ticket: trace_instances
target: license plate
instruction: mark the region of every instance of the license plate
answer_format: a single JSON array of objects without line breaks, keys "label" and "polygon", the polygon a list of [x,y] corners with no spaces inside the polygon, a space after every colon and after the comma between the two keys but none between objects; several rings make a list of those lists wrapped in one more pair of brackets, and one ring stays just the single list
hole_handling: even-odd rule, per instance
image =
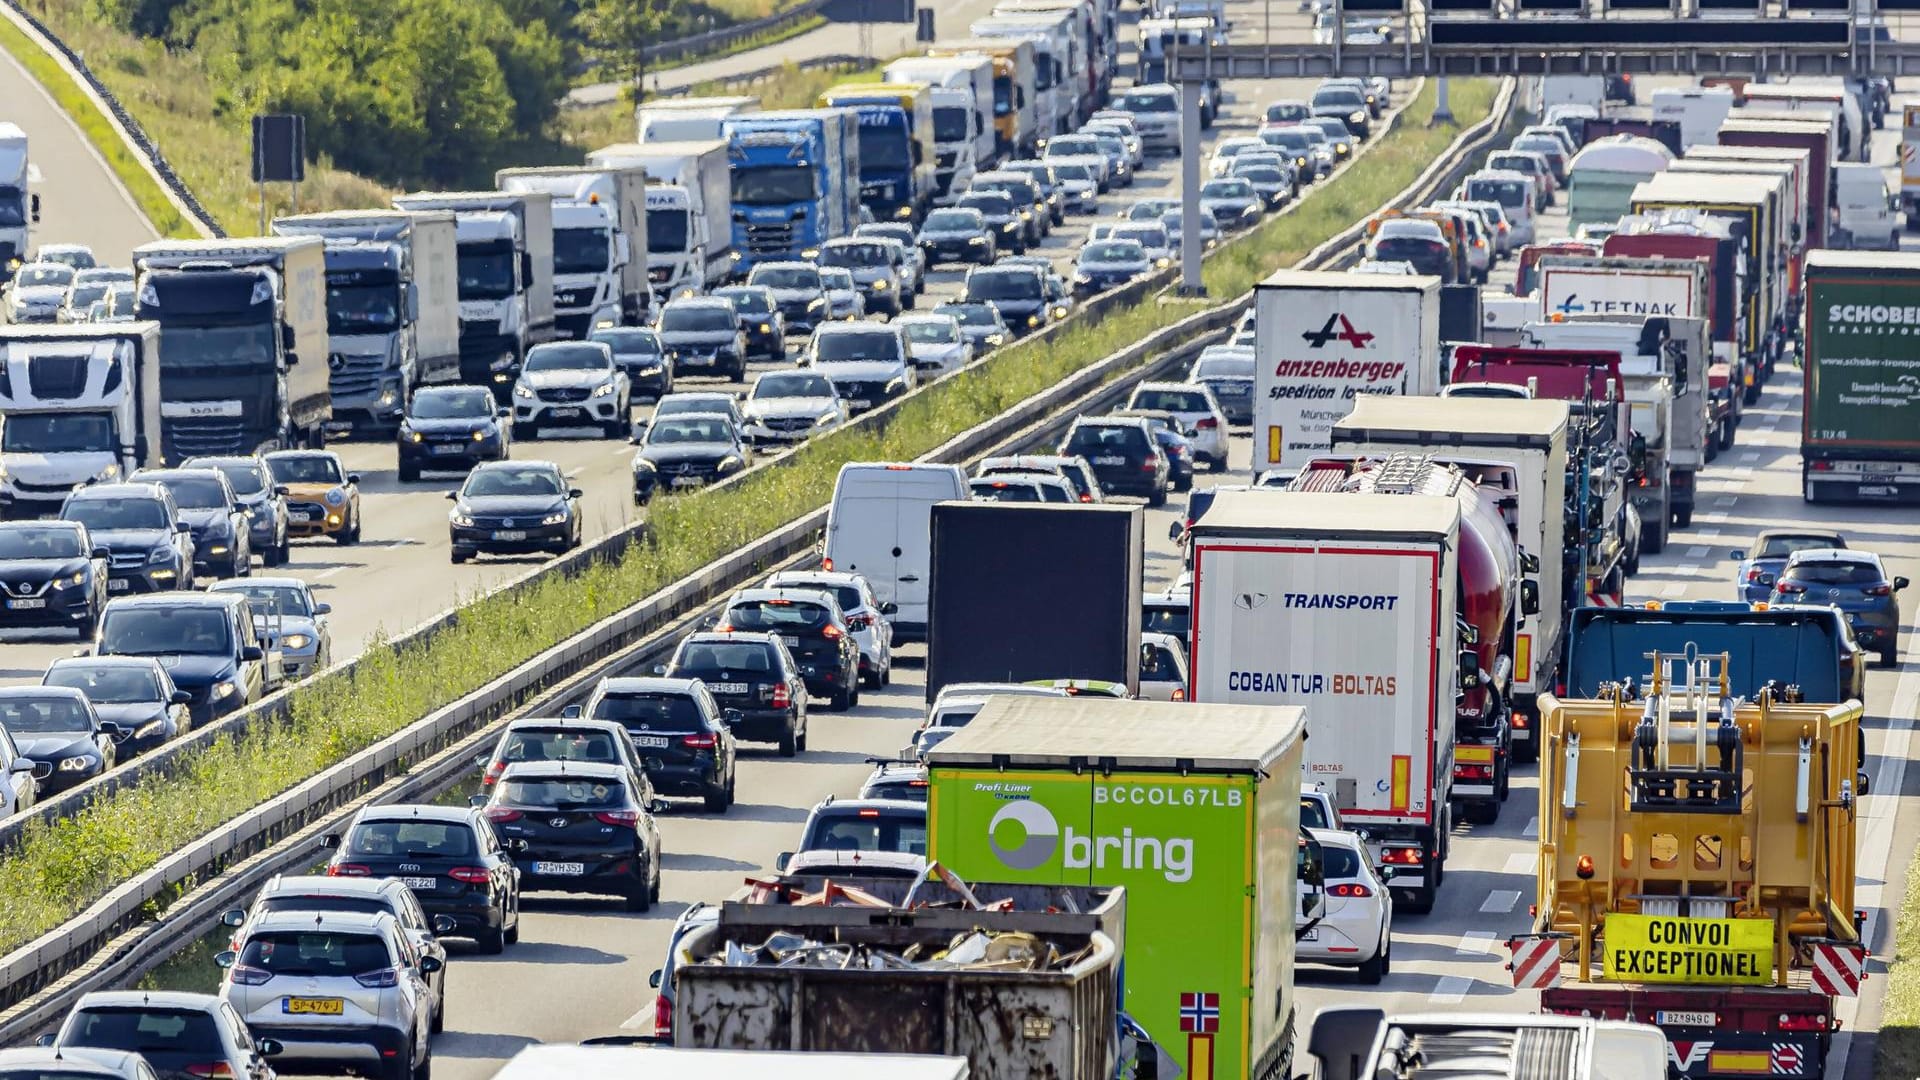
[{"label": "license plate", "polygon": [[850,399],[845,403],[851,408],[857,409],[870,407],[872,403],[870,399]]},{"label": "license plate", "polygon": [[1861,484],[1858,489],[1858,493],[1862,496],[1892,496],[1896,494],[1895,486],[1890,484]]},{"label": "license plate", "polygon": [[174,418],[236,417],[242,416],[244,409],[243,402],[236,400],[214,401],[162,402],[159,411],[163,417]]},{"label": "license plate", "polygon": [[798,646],[800,642],[798,636],[788,635],[782,635],[782,639],[789,647]]},{"label": "license plate", "polygon": [[581,416],[582,410],[578,408],[557,408],[550,411],[549,415],[555,419],[573,419]]},{"label": "license plate", "polygon": [[670,485],[675,488],[697,487],[702,485],[703,482],[701,478],[694,476],[676,476],[671,478]]},{"label": "license plate", "polygon": [[523,530],[494,530],[491,535],[492,539],[498,541],[521,541],[526,539],[527,533]]},{"label": "license plate", "polygon": [[414,891],[430,891],[437,888],[438,879],[430,877],[403,877],[401,882]]},{"label": "license plate", "polygon": [[1718,1017],[1716,1012],[1706,1011],[1656,1011],[1655,1020],[1657,1026],[1677,1026],[1711,1028],[1717,1027]]},{"label": "license plate", "polygon": [[47,601],[43,598],[33,598],[31,599],[14,599],[6,601],[8,608],[13,610],[42,609],[46,607]]},{"label": "license plate", "polygon": [[291,511],[289,515],[290,520],[300,522],[311,522],[317,519],[317,515],[309,512],[295,511]]},{"label": "license plate", "polygon": [[664,748],[670,745],[670,740],[664,736],[642,735],[634,735],[631,740],[637,747],[650,748]]},{"label": "license plate", "polygon": [[1871,484],[1893,485],[1896,481],[1896,477],[1891,474],[1875,474],[1870,473],[1862,475],[1862,482]]},{"label": "license plate", "polygon": [[122,578],[120,579],[110,579],[108,583],[108,592],[122,592],[129,591],[131,587],[131,582],[127,579]]},{"label": "license plate", "polygon": [[533,872],[538,875],[559,876],[583,876],[586,864],[577,862],[557,862],[535,861],[533,865]]},{"label": "license plate", "polygon": [[746,694],[749,688],[747,683],[711,683],[709,687],[710,692],[718,694],[735,695]]},{"label": "license plate", "polygon": [[1091,463],[1095,465],[1103,465],[1112,466],[1125,464],[1125,458],[1121,456],[1110,455],[1106,456],[1099,456],[1092,459]]},{"label": "license plate", "polygon": [[343,1011],[343,1000],[336,998],[304,998],[288,997],[283,999],[283,1013],[291,1015],[341,1015]]},{"label": "license plate", "polygon": [[431,447],[431,453],[435,455],[453,455],[462,453],[464,446],[448,444],[449,445],[435,445]]}]

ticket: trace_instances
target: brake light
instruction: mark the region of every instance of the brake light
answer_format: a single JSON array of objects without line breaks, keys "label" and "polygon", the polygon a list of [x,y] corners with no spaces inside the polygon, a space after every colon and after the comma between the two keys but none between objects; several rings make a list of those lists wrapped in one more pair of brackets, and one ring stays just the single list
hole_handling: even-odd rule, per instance
[{"label": "brake light", "polygon": [[1527,729],[1530,725],[1530,720],[1524,712],[1516,711],[1512,713],[1512,725],[1517,729]]},{"label": "brake light", "polygon": [[1416,866],[1421,865],[1424,860],[1423,852],[1418,848],[1388,848],[1383,851],[1381,858],[1382,863],[1389,865]]},{"label": "brake light", "polygon": [[1155,462],[1150,459],[1142,463],[1141,471],[1146,472],[1151,472],[1155,471]]},{"label": "brake light", "polygon": [[722,622],[713,628],[714,632],[723,633],[729,633],[735,631],[730,623]]},{"label": "brake light", "polygon": [[849,629],[856,630],[867,629],[871,623],[871,617],[866,615],[851,615],[847,617],[847,622]]},{"label": "brake light", "polygon": [[782,599],[775,599],[765,602],[770,606],[791,606],[794,601]]},{"label": "brake light", "polygon": [[1338,898],[1370,898],[1373,894],[1371,889],[1364,884],[1336,884],[1327,890],[1330,896]]},{"label": "brake light", "polygon": [[1865,595],[1873,597],[1882,597],[1891,595],[1892,590],[1890,584],[1885,583],[1869,587],[1864,590]]},{"label": "brake light", "polygon": [[1748,570],[1746,577],[1747,583],[1757,583],[1764,573],[1759,567],[1753,567]]},{"label": "brake light", "polygon": [[498,824],[509,823],[520,820],[524,815],[520,810],[503,807],[489,807],[485,813],[489,821]]},{"label": "brake light", "polygon": [[1828,1025],[1826,1017],[1816,1014],[1780,1014],[1777,1026],[1780,1031],[1815,1031],[1824,1030]]},{"label": "brake light", "polygon": [[355,982],[364,987],[377,989],[395,987],[398,981],[396,969],[392,968],[386,968],[354,975]]},{"label": "brake light", "polygon": [[234,984],[246,986],[255,986],[264,984],[269,981],[272,976],[270,972],[260,968],[247,965],[236,964],[229,971],[229,979]]},{"label": "brake light", "polygon": [[474,866],[454,867],[446,873],[454,880],[469,884],[485,884],[489,879],[489,874],[486,868]]},{"label": "brake light", "polygon": [[504,770],[504,762],[496,760],[489,764],[482,777],[483,786],[495,783]]},{"label": "brake light", "polygon": [[667,1035],[671,1033],[672,1013],[672,1002],[663,993],[655,998],[655,1013],[654,1022],[656,1035]]},{"label": "brake light", "polygon": [[1777,582],[1775,588],[1777,591],[1791,595],[1798,595],[1806,593],[1806,586],[1796,584],[1789,582]]},{"label": "brake light", "polygon": [[1176,687],[1172,693],[1172,701],[1181,702],[1186,700],[1186,693],[1184,687]]},{"label": "brake light", "polygon": [[717,737],[711,733],[696,733],[682,736],[681,740],[684,746],[694,749],[714,749],[717,745]]},{"label": "brake light", "polygon": [[1092,503],[1094,500],[1090,494],[1083,494],[1079,496],[1079,501],[1083,503]]},{"label": "brake light", "polygon": [[208,1080],[231,1080],[234,1074],[229,1064],[223,1061],[219,1062],[193,1064],[187,1065],[183,1071],[195,1077],[208,1078]]},{"label": "brake light", "polygon": [[775,708],[789,708],[792,704],[792,695],[786,683],[775,684],[770,702],[771,706]]},{"label": "brake light", "polygon": [[878,818],[880,815],[880,810],[869,808],[857,810],[857,816],[863,818]]},{"label": "brake light", "polygon": [[823,557],[822,562],[822,569],[828,571],[832,571],[834,568],[833,560],[829,557]]},{"label": "brake light", "polygon": [[371,876],[370,868],[360,864],[330,864],[327,869],[327,876],[340,877],[364,877]]},{"label": "brake light", "polygon": [[836,625],[828,624],[822,629],[822,635],[829,640],[838,640],[845,635]]},{"label": "brake light", "polygon": [[1811,463],[1811,467],[1812,471],[1820,471],[1824,472],[1833,471],[1834,467],[1833,463],[1829,461],[1817,460]]},{"label": "brake light", "polygon": [[1199,419],[1195,424],[1196,430],[1215,430],[1218,426],[1217,420],[1211,417]]},{"label": "brake light", "polygon": [[612,810],[595,812],[594,818],[604,824],[630,827],[638,824],[639,814],[634,810]]}]

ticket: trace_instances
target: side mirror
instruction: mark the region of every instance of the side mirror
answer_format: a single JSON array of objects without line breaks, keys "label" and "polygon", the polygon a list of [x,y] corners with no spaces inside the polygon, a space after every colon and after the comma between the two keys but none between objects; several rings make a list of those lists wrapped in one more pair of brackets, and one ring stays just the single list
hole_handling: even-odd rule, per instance
[{"label": "side mirror", "polygon": [[459,498],[459,493],[456,491],[450,491],[445,493],[445,500],[452,502],[457,502]]},{"label": "side mirror", "polygon": [[435,915],[431,921],[431,927],[436,935],[453,934],[459,926],[452,916],[446,915]]},{"label": "side mirror", "polygon": [[408,282],[403,284],[405,299],[405,306],[408,322],[415,322],[419,321],[419,296],[417,283]]},{"label": "side mirror", "polygon": [[775,859],[775,869],[781,872],[785,872],[793,857],[794,852],[780,852]]},{"label": "side mirror", "polygon": [[438,957],[429,955],[421,957],[417,970],[423,975],[431,975],[441,970],[445,963]]},{"label": "side mirror", "polygon": [[56,1034],[50,1033],[37,1036],[35,1040],[35,1045],[41,1047],[52,1047],[55,1043]]},{"label": "side mirror", "polygon": [[1168,536],[1170,541],[1178,542],[1181,538],[1183,531],[1183,524],[1180,520],[1176,519],[1169,523]]},{"label": "side mirror", "polygon": [[890,616],[898,613],[898,607],[896,603],[892,601],[886,601],[881,603],[879,610],[882,615]]},{"label": "side mirror", "polygon": [[273,492],[275,496],[285,497],[290,495],[290,488],[285,485],[274,485]]},{"label": "side mirror", "polygon": [[284,1050],[284,1044],[278,1040],[270,1038],[255,1039],[256,1052],[263,1057],[271,1057],[280,1055]]},{"label": "side mirror", "polygon": [[650,813],[657,814],[667,813],[671,808],[671,804],[666,800],[662,798],[655,798],[649,801],[648,808]]},{"label": "side mirror", "polygon": [[361,475],[357,473],[348,473],[346,479],[347,483],[351,485],[358,485],[361,481]]},{"label": "side mirror", "polygon": [[729,725],[736,725],[744,719],[744,715],[742,711],[736,708],[728,708],[722,710],[722,720]]},{"label": "side mirror", "polygon": [[295,363],[294,351],[297,345],[297,340],[294,328],[291,324],[282,324],[280,337],[283,349],[288,354],[287,361],[290,366]]},{"label": "side mirror", "polygon": [[100,721],[100,730],[117,743],[125,741],[132,734],[131,730],[118,723],[110,721]]},{"label": "side mirror", "polygon": [[1539,614],[1541,609],[1539,583],[1534,580],[1523,580],[1520,586],[1520,594],[1522,614],[1529,616]]},{"label": "side mirror", "polygon": [[631,426],[629,440],[631,445],[642,445],[650,425],[645,421],[636,421]]},{"label": "side mirror", "polygon": [[530,847],[528,840],[521,838],[514,838],[505,842],[505,845],[509,851],[516,853],[525,853]]},{"label": "side mirror", "polygon": [[36,764],[31,760],[23,758],[16,758],[9,768],[10,774],[30,774],[35,772]]},{"label": "side mirror", "polygon": [[319,842],[321,847],[327,849],[338,849],[340,846],[340,836],[337,834],[326,834],[321,837]]},{"label": "side mirror", "polygon": [[1866,771],[1862,770],[1856,773],[1856,781],[1855,794],[1861,796],[1869,794],[1871,785],[1870,776]]},{"label": "side mirror", "polygon": [[1465,649],[1458,653],[1459,685],[1462,690],[1478,688],[1481,684],[1478,654],[1473,650]]},{"label": "side mirror", "polygon": [[477,809],[482,808],[487,804],[489,796],[482,794],[469,795],[468,802],[469,807]]},{"label": "side mirror", "polygon": [[1910,583],[1908,578],[1903,576],[1896,576],[1893,580],[1893,588],[1897,591],[1906,589]]},{"label": "side mirror", "polygon": [[1538,556],[1530,552],[1520,551],[1520,567],[1523,574],[1538,574],[1540,570],[1540,560]]},{"label": "side mirror", "polygon": [[[30,206],[31,218],[33,223],[39,223],[41,219],[41,197],[38,193],[31,195]],[[50,1038],[46,1043],[40,1045],[52,1045]]]},{"label": "side mirror", "polygon": [[237,963],[238,957],[236,952],[229,950],[216,954],[214,961],[220,969],[229,969]]},{"label": "side mirror", "polygon": [[256,645],[243,647],[239,658],[244,662],[257,662],[263,660],[265,656],[263,649]]},{"label": "side mirror", "polygon": [[1735,549],[1729,552],[1730,558],[1736,561],[1744,561],[1747,557],[1744,551],[1740,549]]},{"label": "side mirror", "polygon": [[316,616],[322,616],[330,614],[332,610],[330,603],[324,602],[320,602],[315,604],[313,611]]},{"label": "side mirror", "polygon": [[655,665],[652,670],[652,674],[657,677],[666,675],[668,669],[666,665]]},{"label": "side mirror", "polygon": [[663,969],[655,969],[648,975],[648,983],[651,988],[659,989],[662,984],[663,978]]},{"label": "side mirror", "polygon": [[190,532],[190,526],[184,522],[177,522],[175,526],[174,531],[179,534],[185,534]]},{"label": "side mirror", "polygon": [[560,716],[564,719],[569,719],[580,718],[583,714],[582,706],[578,705],[568,705],[563,708]]},{"label": "side mirror", "polygon": [[169,697],[170,704],[177,705],[187,705],[191,703],[191,694],[185,691],[175,690]]},{"label": "side mirror", "polygon": [[576,499],[584,498],[584,493],[583,489],[577,487],[573,487],[568,490],[569,498]]},{"label": "side mirror", "polygon": [[111,553],[110,549],[104,546],[95,545],[91,549],[88,556],[92,559],[107,559],[111,557]]}]

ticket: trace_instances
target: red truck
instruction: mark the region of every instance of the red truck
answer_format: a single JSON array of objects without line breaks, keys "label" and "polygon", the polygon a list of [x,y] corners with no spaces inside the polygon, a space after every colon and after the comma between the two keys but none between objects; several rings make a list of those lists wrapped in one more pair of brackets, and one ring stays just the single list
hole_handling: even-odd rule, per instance
[{"label": "red truck", "polygon": [[1743,388],[1732,410],[1732,422],[1737,427],[1742,413],[1740,401],[1749,387],[1757,395],[1755,375],[1743,358],[1759,346],[1745,341],[1747,322],[1743,316],[1751,287],[1743,274],[1742,246],[1728,219],[1702,211],[1684,208],[1650,211],[1621,218],[1617,230],[1604,241],[1602,251],[1606,256],[1696,258],[1707,260],[1709,301],[1707,309],[1715,362],[1725,363],[1735,384]]}]

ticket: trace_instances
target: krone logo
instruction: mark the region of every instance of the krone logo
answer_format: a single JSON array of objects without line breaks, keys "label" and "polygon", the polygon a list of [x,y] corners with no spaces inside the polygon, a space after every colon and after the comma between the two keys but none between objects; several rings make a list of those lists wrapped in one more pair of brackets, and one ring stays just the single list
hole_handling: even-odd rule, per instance
[{"label": "krone logo", "polygon": [[1269,599],[1268,594],[1256,592],[1246,592],[1237,594],[1234,601],[1236,606],[1243,610],[1251,611],[1264,606]]},{"label": "krone logo", "polygon": [[[1023,800],[1007,803],[995,814],[988,826],[988,839],[991,849],[1004,865],[1017,870],[1034,870],[1053,859],[1059,843],[1059,826],[1052,814],[1043,806],[1033,801]],[[1016,846],[1003,845],[1000,838],[1003,825],[1009,822],[1017,824],[1024,835]]]}]

